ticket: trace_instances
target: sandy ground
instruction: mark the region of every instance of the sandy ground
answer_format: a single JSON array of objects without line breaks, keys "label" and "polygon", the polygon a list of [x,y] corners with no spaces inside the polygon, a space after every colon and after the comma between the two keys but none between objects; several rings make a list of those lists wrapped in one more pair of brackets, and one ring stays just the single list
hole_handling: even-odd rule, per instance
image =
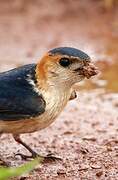
[{"label": "sandy ground", "polygon": [[[22,138],[24,141],[29,143],[37,152],[41,152],[41,154],[46,154],[52,152],[56,155],[63,158],[63,162],[48,163],[40,166],[29,175],[26,179],[57,179],[87,179],[91,180],[96,179],[117,179],[118,175],[118,94],[107,94],[103,91],[99,91],[95,90],[87,93],[83,92],[79,93],[77,100],[69,102],[65,110],[57,120],[56,122],[46,129],[41,132],[37,132],[31,135],[23,135]],[[14,141],[11,136],[3,135],[1,143],[1,148],[0,150],[7,162],[11,163],[11,165],[16,165],[24,163],[18,157],[14,158],[15,152],[21,152],[28,153],[20,145],[18,146]]]},{"label": "sandy ground", "polygon": [[[96,61],[100,62],[104,60],[105,68],[108,62],[112,63],[117,61],[118,43],[117,23],[118,13],[116,5],[110,10],[105,9],[101,1],[98,2],[90,0],[73,3],[73,1],[53,1],[45,2],[37,1],[33,4],[31,0],[29,1],[12,1],[15,3],[7,3],[7,1],[0,1],[0,8],[0,72],[27,63],[36,62],[45,51],[56,46],[74,46],[84,50]],[[94,180],[98,179],[105,180],[118,180],[118,93],[108,92],[102,88],[88,91],[86,90],[78,92],[78,98],[68,103],[68,104],[61,116],[47,129],[32,134],[22,135],[22,139],[35,149],[38,153],[45,154],[52,152],[56,155],[64,159],[60,162],[56,162],[39,165],[37,168],[29,174],[18,179],[23,180],[40,180],[55,179],[78,180]],[[0,142],[0,153],[6,161],[10,163],[11,166],[17,166],[26,163],[19,158],[21,157],[13,157],[16,152],[28,153],[25,149],[14,141],[11,135],[2,135]],[[101,72],[103,70],[100,65]],[[113,77],[111,80],[114,81]]]}]

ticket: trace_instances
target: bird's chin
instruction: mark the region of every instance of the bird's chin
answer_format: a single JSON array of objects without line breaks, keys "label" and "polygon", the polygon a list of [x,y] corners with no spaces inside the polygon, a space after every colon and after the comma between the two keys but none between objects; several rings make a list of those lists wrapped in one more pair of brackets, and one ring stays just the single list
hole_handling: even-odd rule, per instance
[{"label": "bird's chin", "polygon": [[85,76],[83,75],[79,75],[78,78],[78,82],[79,82],[85,79]]}]

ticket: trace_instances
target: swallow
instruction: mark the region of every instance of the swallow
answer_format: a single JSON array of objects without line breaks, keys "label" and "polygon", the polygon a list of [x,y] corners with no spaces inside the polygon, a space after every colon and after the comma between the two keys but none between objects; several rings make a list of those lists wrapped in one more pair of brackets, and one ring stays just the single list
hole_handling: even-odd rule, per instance
[{"label": "swallow", "polygon": [[[11,133],[16,141],[24,146],[31,154],[30,156],[19,154],[23,159],[32,158],[39,156],[36,152],[29,147],[20,137],[20,134],[28,133],[32,133],[38,131],[47,127],[51,124],[62,111],[66,105],[69,100],[76,98],[76,92],[72,89],[74,84],[79,82],[85,78],[85,77],[89,78],[97,74],[97,71],[95,66],[91,64],[91,58],[87,54],[82,51],[75,48],[67,47],[61,47],[50,50],[46,53],[40,60],[37,64],[30,64],[19,67],[8,71],[0,73],[0,134],[7,133]],[[49,155],[44,158],[55,158]]]}]

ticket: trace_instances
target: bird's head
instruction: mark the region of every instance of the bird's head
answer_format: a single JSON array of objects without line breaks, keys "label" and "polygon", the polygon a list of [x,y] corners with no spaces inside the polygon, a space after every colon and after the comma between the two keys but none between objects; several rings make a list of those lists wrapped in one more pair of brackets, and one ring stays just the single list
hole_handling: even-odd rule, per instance
[{"label": "bird's head", "polygon": [[47,54],[44,55],[44,56],[40,61],[38,65],[37,66],[37,71],[36,69],[37,75],[37,76],[43,83],[48,84],[55,86],[55,85],[59,85],[59,86],[63,84],[63,86],[71,87],[74,84],[80,81],[86,77],[87,77],[87,68],[90,71],[88,76],[90,77],[96,74],[96,68],[93,66],[89,67],[91,62],[91,60],[89,56],[87,54],[80,50],[74,48],[68,47],[61,47],[50,50]]}]

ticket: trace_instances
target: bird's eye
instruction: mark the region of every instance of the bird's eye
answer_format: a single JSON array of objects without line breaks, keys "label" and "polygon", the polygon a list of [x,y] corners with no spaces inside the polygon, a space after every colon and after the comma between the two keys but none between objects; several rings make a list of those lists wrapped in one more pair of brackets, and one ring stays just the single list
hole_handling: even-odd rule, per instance
[{"label": "bird's eye", "polygon": [[60,65],[64,67],[68,67],[71,63],[71,61],[67,58],[61,58],[59,64],[60,62]]}]

